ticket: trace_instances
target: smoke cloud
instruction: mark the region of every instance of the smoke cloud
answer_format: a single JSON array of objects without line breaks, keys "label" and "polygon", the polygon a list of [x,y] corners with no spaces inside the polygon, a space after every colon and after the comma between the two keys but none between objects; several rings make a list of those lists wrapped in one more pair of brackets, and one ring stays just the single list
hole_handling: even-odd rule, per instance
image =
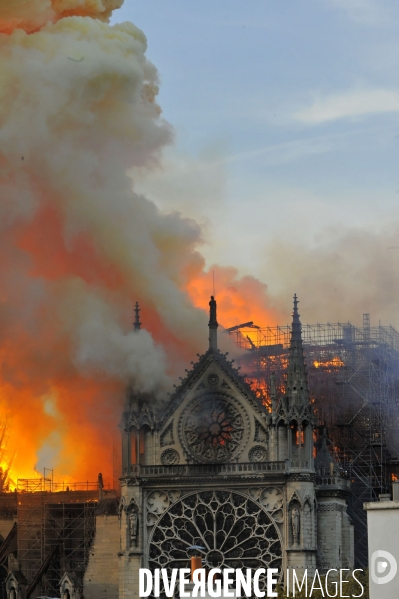
[{"label": "smoke cloud", "polygon": [[394,221],[391,225],[378,230],[355,228],[325,230],[311,245],[277,241],[268,249],[265,275],[276,283],[274,290],[281,299],[280,305],[290,308],[288,302],[293,289],[299,294],[302,321],[311,323],[320,322],[345,322],[349,320],[356,325],[362,325],[362,313],[370,313],[371,326],[377,326],[380,319],[381,324],[399,326],[397,303],[399,292],[399,224]]},{"label": "smoke cloud", "polygon": [[44,25],[48,23],[53,23],[62,18],[69,16],[86,16],[107,21],[111,15],[112,11],[122,6],[124,0],[0,0],[0,31],[6,33],[10,33],[16,29],[21,29],[29,33],[36,31]]},{"label": "smoke cloud", "polygon": [[[164,214],[149,199],[134,191],[134,182],[126,173],[157,168],[163,148],[174,140],[170,125],[163,120],[157,100],[158,78],[156,69],[146,58],[146,37],[132,23],[110,26],[105,22],[121,0],[0,0],[0,76],[1,80],[0,117],[0,393],[3,418],[7,418],[12,432],[9,451],[19,446],[13,468],[14,476],[27,477],[34,475],[34,468],[52,467],[66,478],[92,480],[100,469],[110,482],[112,447],[125,400],[126,386],[153,394],[155,401],[163,401],[171,378],[207,343],[207,305],[212,289],[212,274],[205,272],[201,254],[202,232],[197,223],[176,213]],[[275,321],[279,312],[271,307],[266,287],[250,277],[242,280],[234,269],[217,269],[218,295],[224,325],[233,325],[247,318],[252,297],[259,312]],[[145,330],[132,333],[133,303],[140,301]]]}]

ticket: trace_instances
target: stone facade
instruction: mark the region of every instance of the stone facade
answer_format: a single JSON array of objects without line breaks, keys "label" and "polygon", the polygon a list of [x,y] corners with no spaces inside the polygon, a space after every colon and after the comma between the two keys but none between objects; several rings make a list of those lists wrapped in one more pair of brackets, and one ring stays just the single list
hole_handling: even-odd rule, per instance
[{"label": "stone facade", "polygon": [[187,567],[189,559],[187,551],[191,545],[203,546],[206,565],[239,568],[277,567],[281,573],[281,582],[287,568],[312,571],[352,566],[353,560],[353,533],[346,510],[349,482],[342,477],[328,450],[326,437],[315,463],[313,434],[315,424],[309,396],[299,316],[295,297],[285,394],[280,395],[272,376],[270,383],[272,405],[270,413],[255,395],[228,358],[217,349],[216,301],[210,301],[209,348],[199,359],[173,394],[162,413],[154,415],[150,410],[148,398],[131,395],[124,415],[122,493],[120,508],[119,599],[138,598],[138,571],[140,567],[159,568]]},{"label": "stone facade", "polygon": [[120,543],[120,537],[119,520],[118,516],[110,515],[101,515],[96,517],[96,530],[95,537],[90,552],[89,561],[84,578],[84,595],[85,599],[118,599],[119,595],[119,578],[118,555]]}]

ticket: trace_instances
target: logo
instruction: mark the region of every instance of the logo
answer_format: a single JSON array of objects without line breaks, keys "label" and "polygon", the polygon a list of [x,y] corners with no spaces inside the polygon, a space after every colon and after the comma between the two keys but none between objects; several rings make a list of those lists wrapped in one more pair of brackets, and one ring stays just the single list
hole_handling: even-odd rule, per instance
[{"label": "logo", "polygon": [[370,568],[372,581],[378,585],[390,583],[397,573],[398,565],[396,560],[392,554],[383,550],[377,550],[372,555]]}]

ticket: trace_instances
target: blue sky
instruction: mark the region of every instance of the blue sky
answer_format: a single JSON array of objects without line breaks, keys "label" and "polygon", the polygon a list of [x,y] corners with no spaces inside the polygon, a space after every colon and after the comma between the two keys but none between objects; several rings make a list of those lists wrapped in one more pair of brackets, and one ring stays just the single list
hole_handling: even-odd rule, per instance
[{"label": "blue sky", "polygon": [[165,152],[163,165],[159,172],[136,175],[137,190],[143,191],[165,210],[177,209],[203,223],[206,242],[203,251],[209,263],[234,264],[242,271],[266,279],[264,257],[271,243],[282,237],[313,247],[343,230],[357,228],[378,231],[399,219],[399,37],[399,3],[394,0],[183,0],[125,0],[124,8],[114,13],[113,22],[133,21],[148,37],[148,56],[159,71],[161,86],[159,101],[165,117],[175,129],[175,144]]}]

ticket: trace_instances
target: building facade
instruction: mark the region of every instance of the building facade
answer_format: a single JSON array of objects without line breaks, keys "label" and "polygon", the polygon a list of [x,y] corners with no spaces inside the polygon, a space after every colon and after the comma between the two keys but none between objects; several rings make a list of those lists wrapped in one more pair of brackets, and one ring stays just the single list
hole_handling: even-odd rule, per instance
[{"label": "building facade", "polygon": [[353,529],[346,510],[346,499],[350,491],[349,484],[330,454],[325,433],[316,459],[314,455],[314,438],[315,420],[309,395],[297,299],[295,295],[290,347],[285,390],[281,394],[272,378],[270,383],[272,404],[270,412],[255,395],[228,357],[218,350],[216,300],[210,300],[209,347],[187,374],[160,414],[153,414],[146,397],[132,396],[124,415],[120,516],[119,599],[139,598],[138,568],[187,568],[189,546],[196,545],[203,547],[204,561],[210,567],[251,568],[279,568],[281,583],[287,569],[325,571],[331,568],[351,568],[353,564]]}]

